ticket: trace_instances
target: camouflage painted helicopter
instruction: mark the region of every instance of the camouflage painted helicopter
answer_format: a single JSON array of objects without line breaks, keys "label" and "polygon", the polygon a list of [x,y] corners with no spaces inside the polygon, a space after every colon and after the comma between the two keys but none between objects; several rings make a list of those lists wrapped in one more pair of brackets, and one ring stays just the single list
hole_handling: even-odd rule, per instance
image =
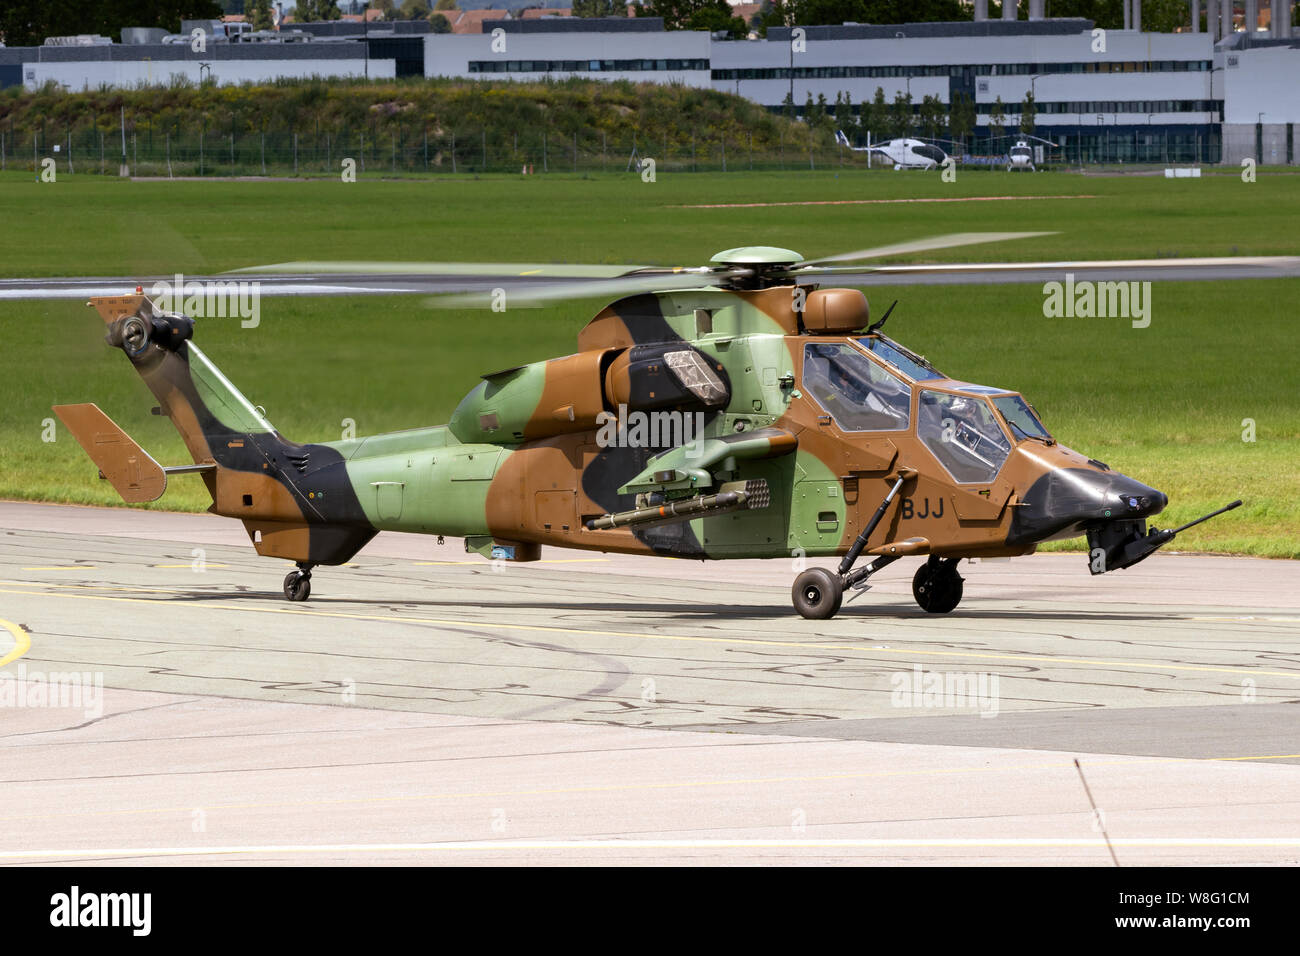
[{"label": "camouflage painted helicopter", "polygon": [[289,601],[308,599],[313,567],[346,563],[381,530],[462,536],[469,552],[507,561],[536,561],[542,544],[599,551],[705,559],[839,556],[838,568],[810,567],[793,582],[792,602],[804,618],[827,618],[838,612],[846,589],[863,590],[871,576],[901,557],[924,557],[912,581],[915,600],[926,612],[949,613],[962,599],[961,557],[1029,555],[1043,541],[1087,535],[1093,574],[1132,566],[1188,528],[1148,531],[1145,521],[1166,507],[1166,495],[1057,442],[1019,392],[955,380],[881,331],[889,313],[872,323],[865,294],[853,288],[819,288],[813,280],[851,270],[838,264],[896,252],[1028,236],[1019,234],[965,234],[807,262],[790,250],[758,246],[726,250],[701,269],[637,268],[612,278],[525,287],[518,297],[533,302],[598,292],[622,294],[586,323],[574,354],[487,374],[466,396],[446,425],[333,442],[300,444],[284,438],[194,343],[195,320],[159,309],[144,293],[91,299],[107,327],[107,341],[124,352],[183,438],[193,463],[164,469],[93,404],[55,406],[55,411],[126,502],[160,498],[172,474],[199,473],[213,498],[211,512],[241,520],[258,554],[297,562],[283,583]]}]

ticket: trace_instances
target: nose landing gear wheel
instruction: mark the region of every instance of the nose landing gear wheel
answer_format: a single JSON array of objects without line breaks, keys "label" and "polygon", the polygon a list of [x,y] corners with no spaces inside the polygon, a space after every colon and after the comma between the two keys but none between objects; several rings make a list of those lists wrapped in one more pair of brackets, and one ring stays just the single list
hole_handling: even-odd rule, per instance
[{"label": "nose landing gear wheel", "polygon": [[956,570],[957,559],[940,559],[932,557],[916,571],[913,581],[913,594],[918,605],[928,613],[949,613],[960,603],[963,592],[963,579]]},{"label": "nose landing gear wheel", "polygon": [[824,568],[811,568],[798,575],[791,590],[794,607],[802,617],[809,619],[829,619],[837,613],[842,604],[843,588],[839,575]]},{"label": "nose landing gear wheel", "polygon": [[289,573],[285,578],[283,586],[285,597],[292,602],[302,602],[307,600],[311,592],[311,573],[309,569],[299,569]]}]

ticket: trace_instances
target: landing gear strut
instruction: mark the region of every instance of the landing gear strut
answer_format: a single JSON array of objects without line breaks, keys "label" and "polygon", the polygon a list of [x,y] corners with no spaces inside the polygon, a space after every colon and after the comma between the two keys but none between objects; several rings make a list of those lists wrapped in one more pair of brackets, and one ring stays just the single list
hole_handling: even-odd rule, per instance
[{"label": "landing gear strut", "polygon": [[283,587],[285,597],[292,602],[302,602],[307,600],[311,592],[311,572],[312,564],[300,562],[297,569],[285,577]]},{"label": "landing gear strut", "polygon": [[904,470],[834,572],[824,568],[811,568],[797,575],[792,590],[793,605],[800,615],[808,619],[827,619],[835,615],[842,606],[844,588],[865,589],[867,579],[877,571],[896,560],[896,556],[879,556],[869,565],[856,571],[850,570],[865,547],[869,538],[903,484],[912,473]]},{"label": "landing gear strut", "polygon": [[949,613],[959,604],[963,593],[963,579],[958,573],[956,567],[959,558],[942,559],[932,554],[925,564],[918,568],[913,580],[913,595],[919,606],[928,613]]}]

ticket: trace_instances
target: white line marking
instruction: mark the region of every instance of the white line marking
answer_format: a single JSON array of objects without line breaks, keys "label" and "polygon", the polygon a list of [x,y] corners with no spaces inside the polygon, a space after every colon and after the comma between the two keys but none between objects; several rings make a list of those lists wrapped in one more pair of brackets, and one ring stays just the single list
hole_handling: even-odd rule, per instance
[{"label": "white line marking", "polygon": [[[82,857],[152,857],[196,855],[330,853],[554,850],[737,849],[861,849],[922,848],[1104,848],[1104,841],[1099,838],[887,839],[604,840],[453,841],[438,843],[327,844],[64,849],[14,850],[0,851],[0,860],[52,859]],[[1132,838],[1111,840],[1115,846],[1156,848],[1161,847],[1201,848],[1300,847],[1300,837],[1254,838],[1172,838]]]}]

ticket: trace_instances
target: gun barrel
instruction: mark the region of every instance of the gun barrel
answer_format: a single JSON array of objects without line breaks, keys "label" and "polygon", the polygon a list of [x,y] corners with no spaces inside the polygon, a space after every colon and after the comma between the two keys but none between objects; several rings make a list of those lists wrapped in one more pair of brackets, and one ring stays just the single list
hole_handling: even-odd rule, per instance
[{"label": "gun barrel", "polygon": [[1181,526],[1173,530],[1174,535],[1194,526],[1242,505],[1242,500],[1238,499],[1230,504]]},{"label": "gun barrel", "polygon": [[764,479],[731,483],[723,486],[716,494],[691,497],[606,515],[588,520],[585,527],[589,530],[605,530],[621,527],[641,528],[724,514],[743,509],[766,507],[770,502],[770,492]]}]

